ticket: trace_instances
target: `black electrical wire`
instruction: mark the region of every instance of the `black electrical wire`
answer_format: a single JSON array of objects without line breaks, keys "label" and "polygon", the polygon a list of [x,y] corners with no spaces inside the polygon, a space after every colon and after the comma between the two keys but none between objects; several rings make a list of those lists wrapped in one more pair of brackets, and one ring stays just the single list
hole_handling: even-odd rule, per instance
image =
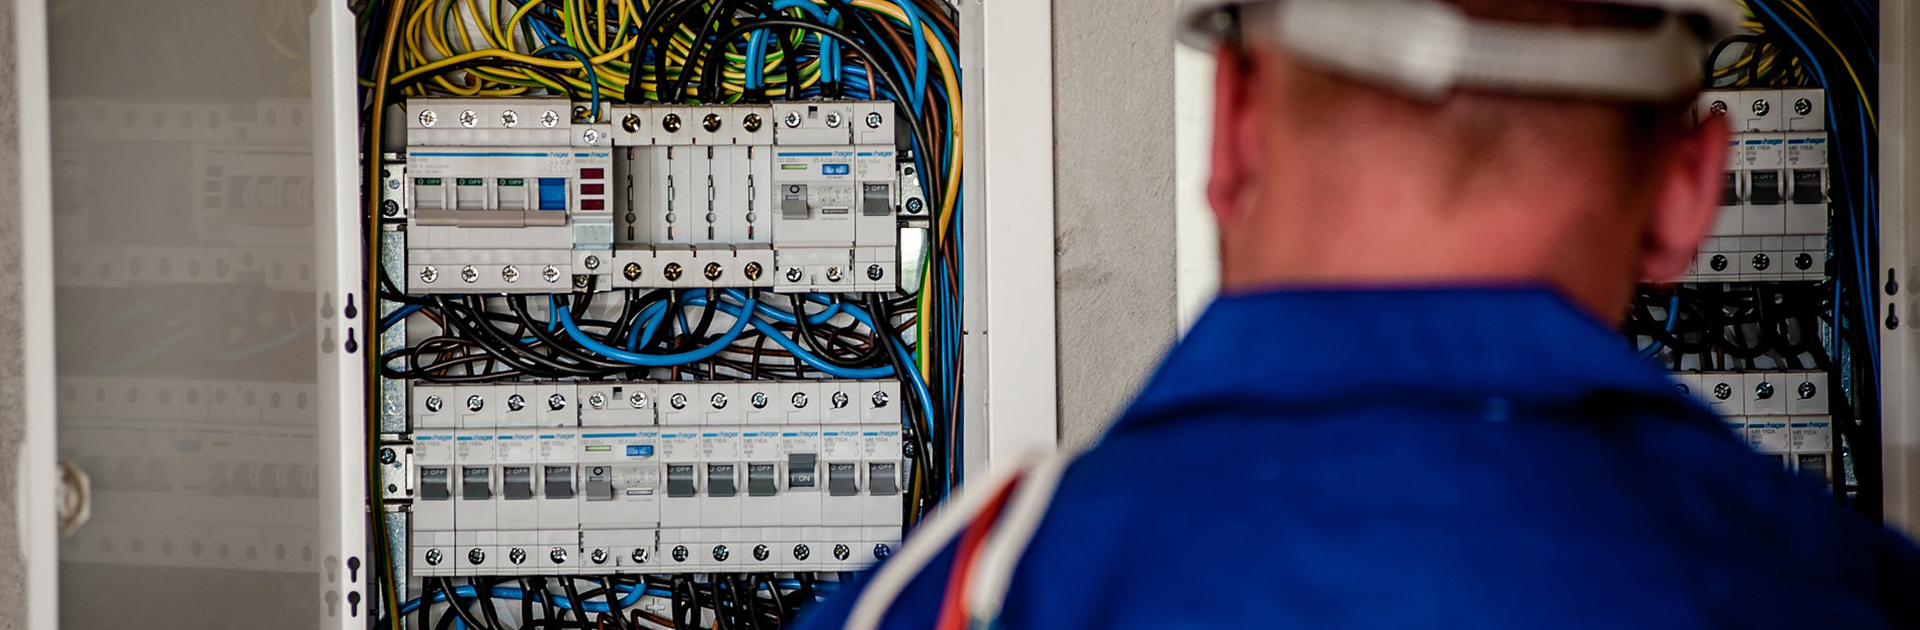
[{"label": "black electrical wire", "polygon": [[[441,578],[441,588],[446,593],[449,607],[459,619],[468,628],[479,630],[497,630],[496,626],[487,625],[477,618],[473,617],[471,612],[467,610],[461,602],[451,578]],[[476,600],[480,598],[470,598]]]},{"label": "black electrical wire", "polygon": [[572,605],[569,609],[582,628],[592,628],[583,613],[584,603],[571,578],[564,577],[559,580],[563,591]]}]

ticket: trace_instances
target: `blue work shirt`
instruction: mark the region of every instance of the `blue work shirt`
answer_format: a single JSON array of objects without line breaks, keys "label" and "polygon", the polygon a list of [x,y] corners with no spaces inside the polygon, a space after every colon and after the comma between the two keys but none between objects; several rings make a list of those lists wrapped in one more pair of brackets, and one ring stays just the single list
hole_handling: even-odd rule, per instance
[{"label": "blue work shirt", "polygon": [[[1852,515],[1815,480],[1785,473],[1776,458],[1764,459],[1606,327],[1547,289],[1461,289],[1287,290],[1221,298],[1208,311],[1106,436],[1067,470],[1053,502],[1014,574],[999,626],[1004,629],[1223,628],[1742,628],[1920,628],[1920,552],[1902,537]],[[930,628],[953,562],[951,544],[892,605],[884,629]],[[854,602],[846,592],[804,618],[803,629],[838,628]]]}]

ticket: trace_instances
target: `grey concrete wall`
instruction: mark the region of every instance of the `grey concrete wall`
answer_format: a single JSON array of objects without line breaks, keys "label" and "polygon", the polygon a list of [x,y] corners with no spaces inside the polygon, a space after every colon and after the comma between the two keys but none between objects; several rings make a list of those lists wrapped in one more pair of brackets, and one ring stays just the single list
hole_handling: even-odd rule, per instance
[{"label": "grey concrete wall", "polygon": [[1080,444],[1097,437],[1129,400],[1176,334],[1175,119],[1172,0],[1053,0],[1057,275],[1060,431],[1063,444]]}]

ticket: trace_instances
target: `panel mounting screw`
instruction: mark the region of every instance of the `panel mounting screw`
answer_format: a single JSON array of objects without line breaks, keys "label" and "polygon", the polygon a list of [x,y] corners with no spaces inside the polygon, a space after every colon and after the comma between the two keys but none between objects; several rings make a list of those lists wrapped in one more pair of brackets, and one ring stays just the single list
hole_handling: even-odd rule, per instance
[{"label": "panel mounting screw", "polygon": [[704,269],[704,275],[708,280],[713,281],[717,280],[723,275],[723,267],[717,262],[707,264]]},{"label": "panel mounting screw", "polygon": [[501,121],[504,126],[509,128],[517,126],[519,119],[517,113],[511,110],[504,110],[501,115]]},{"label": "panel mounting screw", "polygon": [[421,125],[429,128],[433,127],[437,124],[438,118],[437,113],[432,110],[422,110],[418,116],[418,120]]},{"label": "panel mounting screw", "polygon": [[689,556],[688,549],[683,545],[676,545],[671,551],[671,556],[675,562],[685,562]]},{"label": "panel mounting screw", "polygon": [[757,561],[764,562],[770,558],[770,550],[765,544],[755,545],[752,551],[753,558]]},{"label": "panel mounting screw", "polygon": [[796,283],[800,282],[804,277],[803,271],[797,267],[792,267],[787,270],[785,277],[789,282]]},{"label": "panel mounting screw", "polygon": [[555,547],[550,552],[549,557],[552,562],[556,564],[565,564],[568,558],[568,554],[565,548]]},{"label": "panel mounting screw", "polygon": [[631,406],[636,409],[645,409],[649,402],[649,397],[643,392],[635,392],[629,396],[628,401]]},{"label": "panel mounting screw", "polygon": [[874,408],[884,408],[890,403],[890,397],[884,392],[875,392],[871,398]]},{"label": "panel mounting screw", "polygon": [[825,122],[829,128],[835,128],[839,127],[842,121],[842,115],[838,112],[828,112],[825,117]]},{"label": "panel mounting screw", "polygon": [[427,564],[431,566],[438,566],[444,559],[443,553],[436,549],[430,549],[425,554],[424,558]]},{"label": "panel mounting screw", "polygon": [[597,144],[602,136],[599,129],[589,128],[583,132],[582,137],[583,141],[587,144]]},{"label": "panel mounting screw", "polygon": [[884,276],[884,270],[882,266],[875,264],[868,267],[866,274],[871,281],[880,281]]},{"label": "panel mounting screw", "polygon": [[567,402],[566,398],[560,394],[554,394],[549,397],[548,402],[549,409],[553,411],[563,410],[566,406]]},{"label": "panel mounting screw", "polygon": [[710,402],[714,409],[724,409],[728,402],[728,397],[723,393],[716,392],[710,397]]},{"label": "panel mounting screw", "polygon": [[399,204],[391,199],[382,201],[382,216],[391,217],[397,216],[399,209]]},{"label": "panel mounting screw", "polygon": [[641,125],[641,119],[637,114],[629,113],[624,116],[621,123],[623,129],[630,133],[637,133]]},{"label": "panel mounting screw", "polygon": [[769,397],[763,392],[754,392],[750,398],[750,404],[757,409],[764,409],[769,403]]},{"label": "panel mounting screw", "polygon": [[517,547],[510,550],[508,558],[511,563],[517,565],[523,564],[526,559],[526,555],[523,549]]},{"label": "panel mounting screw", "polygon": [[761,276],[763,272],[763,267],[757,262],[749,262],[744,268],[744,273],[749,281],[757,281]]},{"label": "panel mounting screw", "polygon": [[458,119],[463,126],[471,128],[477,124],[478,118],[477,114],[471,110],[464,110],[458,115]]},{"label": "panel mounting screw", "polygon": [[794,408],[799,409],[803,409],[808,405],[809,400],[805,393],[795,393],[791,398],[791,403]]},{"label": "panel mounting screw", "polygon": [[505,282],[510,283],[516,282],[520,274],[515,266],[510,265],[502,268],[502,278]]},{"label": "panel mounting screw", "polygon": [[1719,383],[1714,386],[1713,393],[1716,399],[1723,400],[1729,399],[1733,393],[1732,387],[1727,383]]},{"label": "panel mounting screw", "polygon": [[470,412],[479,412],[484,408],[485,404],[484,398],[478,395],[471,395],[466,401],[466,406]]},{"label": "panel mounting screw", "polygon": [[682,128],[682,120],[678,114],[670,113],[664,116],[662,120],[662,128],[669,133],[674,133],[678,131]]},{"label": "panel mounting screw", "polygon": [[831,397],[831,402],[834,409],[843,409],[850,403],[850,397],[843,391],[836,391]]},{"label": "panel mounting screw", "polygon": [[836,544],[833,549],[833,555],[837,560],[846,561],[850,556],[850,550],[846,544]]},{"label": "panel mounting screw", "polygon": [[601,261],[599,257],[594,255],[589,255],[584,261],[585,268],[589,270],[597,270],[601,265]]},{"label": "panel mounting screw", "polygon": [[589,396],[588,401],[591,407],[595,409],[600,409],[604,407],[605,401],[605,396],[599,392],[594,392]]},{"label": "panel mounting screw", "polygon": [[428,412],[432,413],[436,413],[442,410],[444,406],[444,402],[438,395],[427,397],[425,402],[425,406]]},{"label": "panel mounting screw", "polygon": [[590,560],[597,565],[605,564],[609,558],[607,551],[604,549],[595,549],[590,554]]},{"label": "panel mounting screw", "polygon": [[681,277],[683,273],[683,269],[679,263],[668,263],[663,270],[663,277],[670,282],[677,282]]},{"label": "panel mounting screw", "polygon": [[419,275],[423,283],[432,283],[436,281],[438,277],[438,273],[436,268],[430,266],[422,268]]},{"label": "panel mounting screw", "polygon": [[711,554],[715,561],[720,562],[726,561],[730,556],[730,552],[725,545],[716,545],[712,550]]},{"label": "panel mounting screw", "polygon": [[684,393],[675,393],[669,399],[670,405],[675,409],[685,409],[687,402],[687,398]]},{"label": "panel mounting screw", "polygon": [[549,109],[544,111],[541,115],[541,121],[544,126],[550,128],[556,126],[560,119],[560,117],[557,111]]},{"label": "panel mounting screw", "polygon": [[702,125],[705,130],[709,132],[717,132],[721,126],[722,122],[721,118],[715,113],[708,113],[703,119]]},{"label": "panel mounting screw", "polygon": [[1775,392],[1774,386],[1768,382],[1762,382],[1757,385],[1755,389],[1756,398],[1760,400],[1767,400],[1772,398]]},{"label": "panel mounting screw", "polygon": [[383,464],[393,464],[397,459],[396,453],[390,448],[382,448],[380,453],[379,460]]},{"label": "panel mounting screw", "polygon": [[763,120],[759,114],[750,114],[745,115],[743,122],[743,127],[750,133],[756,132],[760,130],[763,124]]},{"label": "panel mounting screw", "polygon": [[790,128],[798,128],[802,122],[802,116],[796,111],[789,111],[784,118],[785,124]]},{"label": "panel mounting screw", "polygon": [[883,124],[884,118],[882,114],[878,112],[870,112],[865,118],[866,125],[871,129],[877,129]]},{"label": "panel mounting screw", "polygon": [[636,281],[640,276],[642,272],[642,268],[637,262],[628,262],[623,269],[623,276],[630,281]]},{"label": "panel mounting screw", "polygon": [[829,282],[837,283],[841,281],[842,277],[840,269],[836,266],[834,267],[829,267],[825,275]]},{"label": "panel mounting screw", "polygon": [[810,548],[804,544],[796,544],[793,549],[793,555],[796,560],[804,561],[810,557]]},{"label": "panel mounting screw", "polygon": [[517,412],[525,409],[525,397],[519,394],[512,394],[507,400],[507,406],[510,411]]},{"label": "panel mounting screw", "polygon": [[549,283],[556,283],[560,275],[558,269],[553,266],[549,265],[543,268],[542,272],[542,276],[545,281]]},{"label": "panel mounting screw", "polygon": [[645,548],[635,548],[630,555],[630,559],[637,564],[644,564],[648,562],[650,558],[650,551]]},{"label": "panel mounting screw", "polygon": [[479,275],[477,270],[472,265],[468,265],[462,268],[461,276],[463,280],[468,283],[472,283],[477,282]]},{"label": "panel mounting screw", "polygon": [[1793,108],[1797,115],[1805,116],[1810,114],[1813,106],[1811,100],[1802,98],[1795,101]]},{"label": "panel mounting screw", "polygon": [[1772,110],[1769,102],[1763,99],[1757,99],[1752,104],[1752,111],[1755,116],[1765,116]]},{"label": "panel mounting screw", "polygon": [[1817,392],[1817,387],[1811,382],[1806,382],[1799,385],[1797,393],[1801,400],[1811,399]]},{"label": "panel mounting screw", "polygon": [[482,564],[485,560],[486,554],[481,548],[473,548],[468,552],[467,557],[470,564],[477,565]]}]

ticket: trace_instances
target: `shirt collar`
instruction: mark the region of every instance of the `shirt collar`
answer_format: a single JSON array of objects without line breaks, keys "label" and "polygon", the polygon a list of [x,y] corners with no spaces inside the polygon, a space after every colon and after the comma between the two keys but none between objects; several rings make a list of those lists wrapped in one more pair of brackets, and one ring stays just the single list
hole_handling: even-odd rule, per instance
[{"label": "shirt collar", "polygon": [[1286,289],[1223,297],[1213,303],[1183,341],[1175,347],[1117,427],[1121,428],[1184,410],[1229,403],[1280,406],[1411,397],[1502,399],[1518,404],[1568,404],[1599,393],[1640,394],[1689,405],[1657,367],[1633,353],[1624,339],[1550,289],[1535,287],[1448,287],[1400,289]]}]

